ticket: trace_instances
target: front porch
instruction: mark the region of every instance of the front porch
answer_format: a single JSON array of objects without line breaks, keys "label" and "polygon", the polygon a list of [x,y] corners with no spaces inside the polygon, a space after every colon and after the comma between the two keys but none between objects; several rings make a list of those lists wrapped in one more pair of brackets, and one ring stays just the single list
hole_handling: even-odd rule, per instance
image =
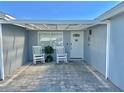
[{"label": "front porch", "polygon": [[[69,64],[62,63],[58,64],[54,63],[56,62],[41,64],[43,63],[39,63],[36,65],[31,65],[28,67],[21,73],[16,77],[12,79],[13,75],[11,78],[0,83],[0,91],[38,91],[46,91],[50,92],[54,91],[59,92],[63,91],[67,92],[72,91],[93,91],[122,91],[115,86],[108,80],[105,79],[104,76],[94,69],[94,68],[82,61],[71,61],[67,63]],[[15,72],[14,76],[16,76],[17,73],[24,68],[22,65],[21,69],[19,69]],[[8,84],[5,82],[9,82]],[[13,80],[10,80],[11,79]]]}]

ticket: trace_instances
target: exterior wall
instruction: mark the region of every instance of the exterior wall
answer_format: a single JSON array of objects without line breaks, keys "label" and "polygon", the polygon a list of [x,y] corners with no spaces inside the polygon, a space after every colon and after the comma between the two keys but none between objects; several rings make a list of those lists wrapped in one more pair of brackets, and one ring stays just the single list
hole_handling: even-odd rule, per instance
[{"label": "exterior wall", "polygon": [[[33,60],[32,47],[33,46],[38,45],[38,41],[37,43],[38,39],[38,37],[37,32],[39,31],[29,31],[29,60],[32,61]],[[65,47],[65,50],[68,54],[68,58],[70,55],[70,49],[69,51],[70,47],[69,49],[70,39],[70,32],[68,31],[63,31],[63,43]],[[54,58],[55,60],[56,58],[55,53],[53,54]]]},{"label": "exterior wall", "polygon": [[[85,61],[86,61],[90,64],[92,65],[99,71],[103,74],[105,75],[106,65],[106,37],[107,29],[107,25],[98,25],[91,28],[89,28],[86,32],[85,30],[84,37],[84,57]],[[89,30],[92,30],[92,35],[89,35]],[[90,38],[90,40],[87,39]]]},{"label": "exterior wall", "polygon": [[88,46],[89,42],[88,41],[89,31],[87,30],[85,31],[84,32],[84,59],[86,62],[91,63],[91,59],[90,56],[91,58],[90,51],[90,47]]},{"label": "exterior wall", "polygon": [[111,19],[111,26],[110,41],[110,53],[109,68],[109,79],[120,88],[124,90],[124,71],[123,73],[124,67],[124,13],[122,14],[121,14]]},{"label": "exterior wall", "polygon": [[2,27],[3,43],[3,54],[4,64],[4,68],[5,76],[13,73],[13,71],[19,67],[27,62],[28,62],[28,52],[27,50],[28,46],[27,41],[28,43],[28,30],[27,32],[24,28],[13,25],[7,24],[3,24]]},{"label": "exterior wall", "polygon": [[63,33],[63,37],[64,41],[63,39],[64,43],[63,41],[65,49],[65,50],[68,55],[67,55],[69,60],[70,56],[70,45],[71,41],[70,40],[71,36],[71,32],[69,31],[64,31]]},{"label": "exterior wall", "polygon": [[29,47],[28,46],[29,56],[29,60],[32,61],[33,60],[32,47],[33,46],[39,45],[38,44],[37,39],[38,41],[37,32],[39,31],[31,31],[30,29],[29,34],[29,43],[28,41]]}]

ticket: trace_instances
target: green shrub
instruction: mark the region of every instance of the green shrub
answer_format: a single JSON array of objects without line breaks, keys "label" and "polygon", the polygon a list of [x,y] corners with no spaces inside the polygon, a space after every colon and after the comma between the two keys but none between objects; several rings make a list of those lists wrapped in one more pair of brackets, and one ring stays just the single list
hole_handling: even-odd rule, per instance
[{"label": "green shrub", "polygon": [[45,50],[45,54],[50,54],[54,53],[54,49],[50,46],[46,46],[44,52]]},{"label": "green shrub", "polygon": [[48,62],[52,62],[53,60],[52,54],[54,53],[54,49],[50,46],[46,46],[44,50],[46,57],[45,61]]}]

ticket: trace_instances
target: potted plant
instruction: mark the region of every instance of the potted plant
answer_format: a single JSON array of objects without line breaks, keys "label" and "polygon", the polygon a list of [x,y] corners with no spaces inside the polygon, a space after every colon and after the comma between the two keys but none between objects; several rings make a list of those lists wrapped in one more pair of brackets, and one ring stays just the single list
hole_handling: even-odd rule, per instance
[{"label": "potted plant", "polygon": [[48,62],[54,61],[53,60],[52,54],[54,53],[54,49],[50,46],[46,46],[44,50],[46,57],[45,61]]}]

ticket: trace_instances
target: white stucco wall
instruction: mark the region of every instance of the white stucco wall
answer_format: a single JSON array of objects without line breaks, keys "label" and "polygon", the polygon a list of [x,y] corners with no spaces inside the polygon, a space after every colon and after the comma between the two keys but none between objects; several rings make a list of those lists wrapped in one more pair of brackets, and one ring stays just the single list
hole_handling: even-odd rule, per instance
[{"label": "white stucco wall", "polygon": [[[89,28],[86,32],[85,30],[84,37],[84,57],[85,61],[86,61],[94,67],[100,72],[105,75],[106,63],[106,41],[107,29],[107,25],[99,25]],[[92,30],[92,35],[89,35],[89,30]],[[90,37],[90,41],[88,41],[88,37]]]},{"label": "white stucco wall", "polygon": [[111,28],[110,43],[110,54],[109,69],[109,79],[116,85],[120,88],[124,90],[124,13],[123,13],[119,15],[116,15],[118,16],[112,18],[111,21]]},{"label": "white stucco wall", "polygon": [[29,60],[32,61],[33,60],[32,47],[33,46],[39,45],[38,44],[37,39],[38,41],[37,32],[39,31],[31,31],[30,29],[29,34],[29,39],[28,44],[29,44],[28,48],[29,54]]}]

